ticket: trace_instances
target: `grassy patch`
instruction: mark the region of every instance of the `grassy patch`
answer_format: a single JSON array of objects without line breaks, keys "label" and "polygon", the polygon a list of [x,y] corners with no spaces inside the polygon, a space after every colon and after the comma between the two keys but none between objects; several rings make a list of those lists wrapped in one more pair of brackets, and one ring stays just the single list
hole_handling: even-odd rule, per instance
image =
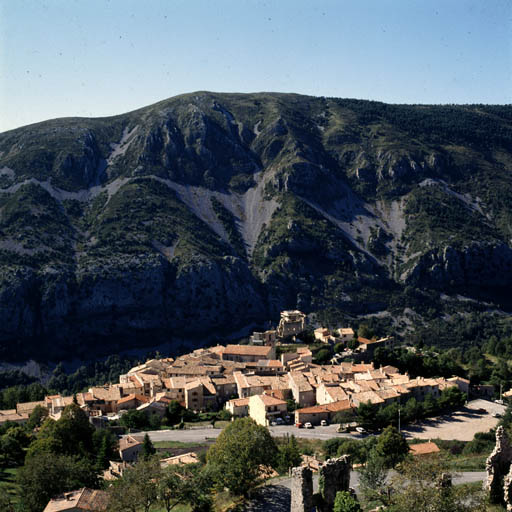
[{"label": "grassy patch", "polygon": [[0,470],[0,492],[8,494],[13,502],[17,504],[19,497],[19,488],[16,482],[16,478],[17,468],[8,468],[4,470]]}]

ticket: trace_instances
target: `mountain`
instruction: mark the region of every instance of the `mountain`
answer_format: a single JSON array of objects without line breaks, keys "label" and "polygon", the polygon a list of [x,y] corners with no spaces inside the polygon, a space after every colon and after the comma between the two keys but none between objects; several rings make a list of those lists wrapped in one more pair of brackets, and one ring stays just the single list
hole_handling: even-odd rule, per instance
[{"label": "mountain", "polygon": [[407,329],[412,317],[448,315],[462,306],[509,311],[512,276],[512,106],[417,106],[286,94],[223,94],[200,92],[175,97],[124,115],[99,119],[69,118],[48,121],[0,133],[0,359],[91,354],[174,339],[205,338],[276,319],[280,309],[295,308],[317,313],[322,320],[375,313],[390,318],[397,329]]}]

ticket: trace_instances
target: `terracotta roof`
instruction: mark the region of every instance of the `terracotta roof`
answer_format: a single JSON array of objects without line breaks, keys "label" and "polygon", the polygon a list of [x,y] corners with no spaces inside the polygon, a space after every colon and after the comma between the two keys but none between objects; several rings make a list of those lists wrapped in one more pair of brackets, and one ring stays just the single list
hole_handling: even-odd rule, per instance
[{"label": "terracotta roof", "polygon": [[227,403],[230,403],[237,407],[248,406],[249,404],[249,398],[240,398],[236,399],[232,399]]},{"label": "terracotta roof", "polygon": [[244,355],[267,356],[271,351],[273,347],[264,346],[238,345],[227,345],[223,352],[224,354],[239,355]]},{"label": "terracotta roof", "polygon": [[337,412],[350,409],[354,407],[350,400],[346,399],[347,400],[342,400],[328,404],[320,405],[298,409],[297,412],[309,414],[313,413],[332,412]]},{"label": "terracotta roof", "polygon": [[439,447],[433,442],[429,441],[429,442],[417,444],[410,445],[409,448],[413,455],[423,455],[427,454],[436,453],[440,451]]},{"label": "terracotta roof", "polygon": [[117,404],[123,404],[133,400],[139,401],[143,403],[149,402],[149,398],[139,394],[131,394],[127,396],[122,398],[117,401]]},{"label": "terracotta roof", "polygon": [[288,403],[285,401],[271,396],[265,395],[256,395],[256,397],[260,399],[263,403],[266,406],[281,405],[285,405]]}]

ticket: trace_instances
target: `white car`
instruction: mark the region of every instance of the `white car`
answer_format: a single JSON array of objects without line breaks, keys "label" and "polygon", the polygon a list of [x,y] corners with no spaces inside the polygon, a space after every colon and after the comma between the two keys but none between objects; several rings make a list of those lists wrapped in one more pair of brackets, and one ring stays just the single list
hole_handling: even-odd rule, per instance
[{"label": "white car", "polygon": [[323,426],[327,426],[328,424],[326,420],[321,420],[320,425]]},{"label": "white car", "polygon": [[308,429],[312,429],[313,427],[313,426],[310,422],[306,422],[304,425],[305,428]]},{"label": "white car", "polygon": [[364,434],[362,433],[366,433],[366,430],[362,427],[356,427],[356,431],[359,433]]}]

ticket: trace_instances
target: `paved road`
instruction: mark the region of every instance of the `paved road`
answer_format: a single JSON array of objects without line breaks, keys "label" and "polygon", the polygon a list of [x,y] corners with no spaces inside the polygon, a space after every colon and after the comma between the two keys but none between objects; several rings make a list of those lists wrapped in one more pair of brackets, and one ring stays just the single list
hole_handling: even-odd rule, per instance
[{"label": "paved road", "polygon": [[[149,431],[148,434],[153,442],[162,441],[201,442],[217,438],[222,429],[207,427],[205,428],[195,428],[183,430],[169,430]],[[336,432],[337,425],[330,425],[325,427],[318,426],[312,429],[299,429],[293,426],[280,426],[270,427],[269,430],[274,437],[284,436],[293,434],[297,437],[303,438],[327,440],[336,437],[343,437],[357,439],[361,439],[364,437],[359,434],[341,434]]]}]

